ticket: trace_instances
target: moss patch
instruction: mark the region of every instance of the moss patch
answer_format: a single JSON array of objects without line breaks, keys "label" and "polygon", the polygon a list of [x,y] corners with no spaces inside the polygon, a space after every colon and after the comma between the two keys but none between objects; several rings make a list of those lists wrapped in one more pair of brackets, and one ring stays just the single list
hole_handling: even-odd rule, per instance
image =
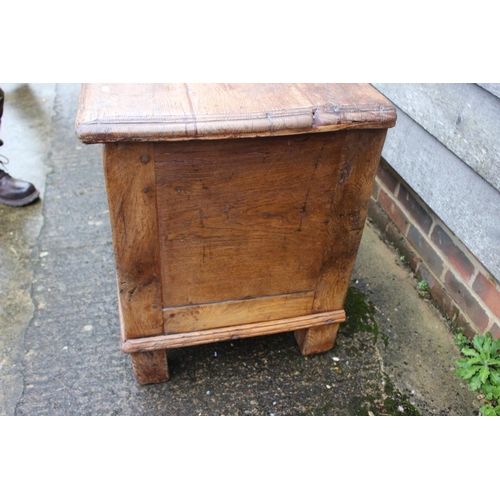
[{"label": "moss patch", "polygon": [[411,403],[406,396],[399,391],[395,389],[392,383],[388,377],[384,374],[384,389],[383,393],[375,391],[374,395],[367,397],[362,400],[357,402],[356,406],[352,409],[352,414],[358,416],[365,416],[369,415],[380,416],[420,416],[420,412]]},{"label": "moss patch", "polygon": [[384,408],[387,413],[391,415],[398,416],[404,415],[408,416],[420,416],[420,412],[411,404],[407,397],[395,388],[390,380],[387,376],[384,376],[384,383],[386,397],[384,400]]},{"label": "moss patch", "polygon": [[[343,355],[351,359],[362,356],[368,343],[373,339],[373,344],[381,339],[386,347],[388,343],[388,337],[379,328],[375,318],[376,312],[375,306],[369,301],[361,291],[354,287],[350,287],[345,300],[346,322],[341,325],[339,334],[350,339],[342,343]],[[377,372],[372,380],[366,383],[364,387],[356,394],[352,394],[350,400],[346,405],[345,410],[347,414],[355,416],[366,416],[370,415],[379,416],[409,416],[420,415],[419,411],[412,405],[407,397],[396,389],[390,380],[384,373]],[[318,416],[338,414],[338,408],[332,401],[332,393],[328,392],[323,394],[322,401],[308,407],[305,412],[298,414],[304,416]],[[336,384],[342,384],[342,379],[337,376]],[[368,335],[358,335],[361,333],[368,333]]]},{"label": "moss patch", "polygon": [[380,331],[375,318],[376,309],[372,303],[368,301],[363,293],[354,287],[349,287],[344,305],[346,316],[346,321],[340,326],[340,330],[343,335],[351,335],[357,332],[366,332],[373,333],[375,344],[380,337],[386,347],[389,339],[384,333]]}]

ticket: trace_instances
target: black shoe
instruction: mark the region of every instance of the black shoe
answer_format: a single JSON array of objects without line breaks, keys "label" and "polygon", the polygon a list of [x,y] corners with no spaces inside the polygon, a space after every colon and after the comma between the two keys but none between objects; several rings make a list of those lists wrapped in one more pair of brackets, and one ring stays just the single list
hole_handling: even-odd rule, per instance
[{"label": "black shoe", "polygon": [[[33,184],[13,178],[7,173],[4,170],[0,169],[0,202],[7,205],[17,207],[26,205],[34,201],[39,197],[39,193]],[[8,161],[0,161],[1,164],[8,163]]]}]

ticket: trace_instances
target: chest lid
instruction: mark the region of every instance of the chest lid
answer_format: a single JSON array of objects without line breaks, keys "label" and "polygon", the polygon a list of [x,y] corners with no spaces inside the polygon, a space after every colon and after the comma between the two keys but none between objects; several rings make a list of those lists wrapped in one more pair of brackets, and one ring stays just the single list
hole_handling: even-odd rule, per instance
[{"label": "chest lid", "polygon": [[77,136],[82,143],[99,143],[137,141],[159,141],[288,135],[315,132],[323,132],[351,128],[388,128],[394,126],[396,119],[395,107],[370,84],[190,84],[186,83],[170,84],[115,84],[95,83],[82,85],[75,127]]}]

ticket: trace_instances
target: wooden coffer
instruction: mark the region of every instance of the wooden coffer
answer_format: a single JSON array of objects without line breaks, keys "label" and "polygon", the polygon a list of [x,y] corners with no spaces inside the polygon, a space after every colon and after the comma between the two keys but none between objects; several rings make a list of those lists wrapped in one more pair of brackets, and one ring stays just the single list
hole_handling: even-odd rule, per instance
[{"label": "wooden coffer", "polygon": [[75,132],[83,143],[104,143],[103,159],[116,262],[122,344],[123,351],[129,353],[139,383],[154,383],[169,380],[166,349],[289,331],[293,331],[303,355],[324,352],[333,346],[339,324],[345,319],[343,306],[365,221],[369,199],[387,129],[395,124],[395,108],[368,84],[84,84],[81,91]]}]

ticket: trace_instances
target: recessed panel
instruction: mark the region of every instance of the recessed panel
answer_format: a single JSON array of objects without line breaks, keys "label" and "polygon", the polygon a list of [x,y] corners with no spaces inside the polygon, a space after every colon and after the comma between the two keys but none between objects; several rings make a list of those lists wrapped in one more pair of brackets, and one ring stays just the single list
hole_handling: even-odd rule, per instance
[{"label": "recessed panel", "polygon": [[326,232],[340,157],[346,132],[309,135],[214,141],[190,141],[179,143],[159,143],[155,145],[155,170],[157,190],[157,204],[164,307],[172,307],[295,293],[314,290],[321,267]]}]

